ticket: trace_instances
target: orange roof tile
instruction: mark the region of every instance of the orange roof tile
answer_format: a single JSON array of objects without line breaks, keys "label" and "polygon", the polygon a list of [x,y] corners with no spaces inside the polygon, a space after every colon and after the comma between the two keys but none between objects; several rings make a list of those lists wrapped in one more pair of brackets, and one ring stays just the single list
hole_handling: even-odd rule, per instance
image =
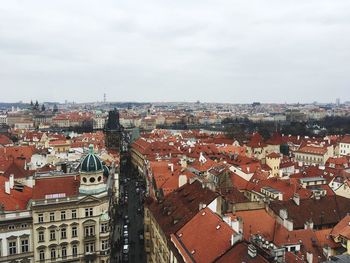
[{"label": "orange roof tile", "polygon": [[181,254],[190,257],[196,262],[207,263],[212,262],[217,258],[224,254],[231,246],[231,237],[237,233],[225,222],[208,208],[205,208],[197,213],[190,221],[179,230],[177,232],[174,238],[180,241],[181,246],[179,249]]}]

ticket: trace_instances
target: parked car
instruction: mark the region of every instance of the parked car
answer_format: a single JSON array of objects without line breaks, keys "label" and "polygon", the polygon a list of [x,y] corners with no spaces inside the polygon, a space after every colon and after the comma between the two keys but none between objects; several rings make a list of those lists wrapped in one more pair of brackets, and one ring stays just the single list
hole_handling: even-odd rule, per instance
[{"label": "parked car", "polygon": [[128,238],[128,231],[126,230],[127,231],[123,231],[123,234],[124,238]]},{"label": "parked car", "polygon": [[128,239],[129,238],[124,238],[123,243],[124,241],[124,245],[125,245],[129,244]]},{"label": "parked car", "polygon": [[129,219],[128,215],[125,215],[124,218],[124,222],[125,224],[129,224]]},{"label": "parked car", "polygon": [[123,254],[128,254],[129,252],[129,245],[123,245]]}]

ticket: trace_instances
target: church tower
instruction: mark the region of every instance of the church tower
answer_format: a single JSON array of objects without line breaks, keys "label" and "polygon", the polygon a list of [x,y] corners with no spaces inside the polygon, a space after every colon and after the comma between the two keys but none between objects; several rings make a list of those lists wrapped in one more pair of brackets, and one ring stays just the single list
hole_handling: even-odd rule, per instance
[{"label": "church tower", "polygon": [[115,110],[109,111],[109,114],[108,119],[105,126],[105,140],[106,148],[120,152],[120,148],[122,137],[122,126],[120,125],[119,114],[118,110],[114,109]]}]

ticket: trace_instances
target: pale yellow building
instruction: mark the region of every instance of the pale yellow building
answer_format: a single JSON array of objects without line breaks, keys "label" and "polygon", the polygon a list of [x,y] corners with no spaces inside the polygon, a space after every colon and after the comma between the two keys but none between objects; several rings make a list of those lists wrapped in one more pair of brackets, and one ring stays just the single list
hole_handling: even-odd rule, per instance
[{"label": "pale yellow building", "polygon": [[109,207],[109,197],[107,193],[107,186],[105,182],[104,175],[105,169],[100,160],[93,152],[92,146],[89,153],[81,162],[79,172],[75,174],[51,174],[41,175],[35,178],[35,185],[33,189],[33,199],[31,204],[33,217],[34,262],[74,262],[109,263],[110,246]]}]

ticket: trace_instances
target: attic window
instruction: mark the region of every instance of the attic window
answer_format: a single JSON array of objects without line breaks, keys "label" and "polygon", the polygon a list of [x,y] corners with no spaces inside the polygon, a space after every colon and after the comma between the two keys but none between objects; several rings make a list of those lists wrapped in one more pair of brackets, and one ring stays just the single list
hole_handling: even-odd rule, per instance
[{"label": "attic window", "polygon": [[219,225],[218,224],[216,228],[217,230],[220,229],[221,226]]},{"label": "attic window", "polygon": [[192,255],[195,254],[195,250],[192,250],[191,253]]},{"label": "attic window", "polygon": [[203,216],[207,213],[203,212],[202,215]]}]

